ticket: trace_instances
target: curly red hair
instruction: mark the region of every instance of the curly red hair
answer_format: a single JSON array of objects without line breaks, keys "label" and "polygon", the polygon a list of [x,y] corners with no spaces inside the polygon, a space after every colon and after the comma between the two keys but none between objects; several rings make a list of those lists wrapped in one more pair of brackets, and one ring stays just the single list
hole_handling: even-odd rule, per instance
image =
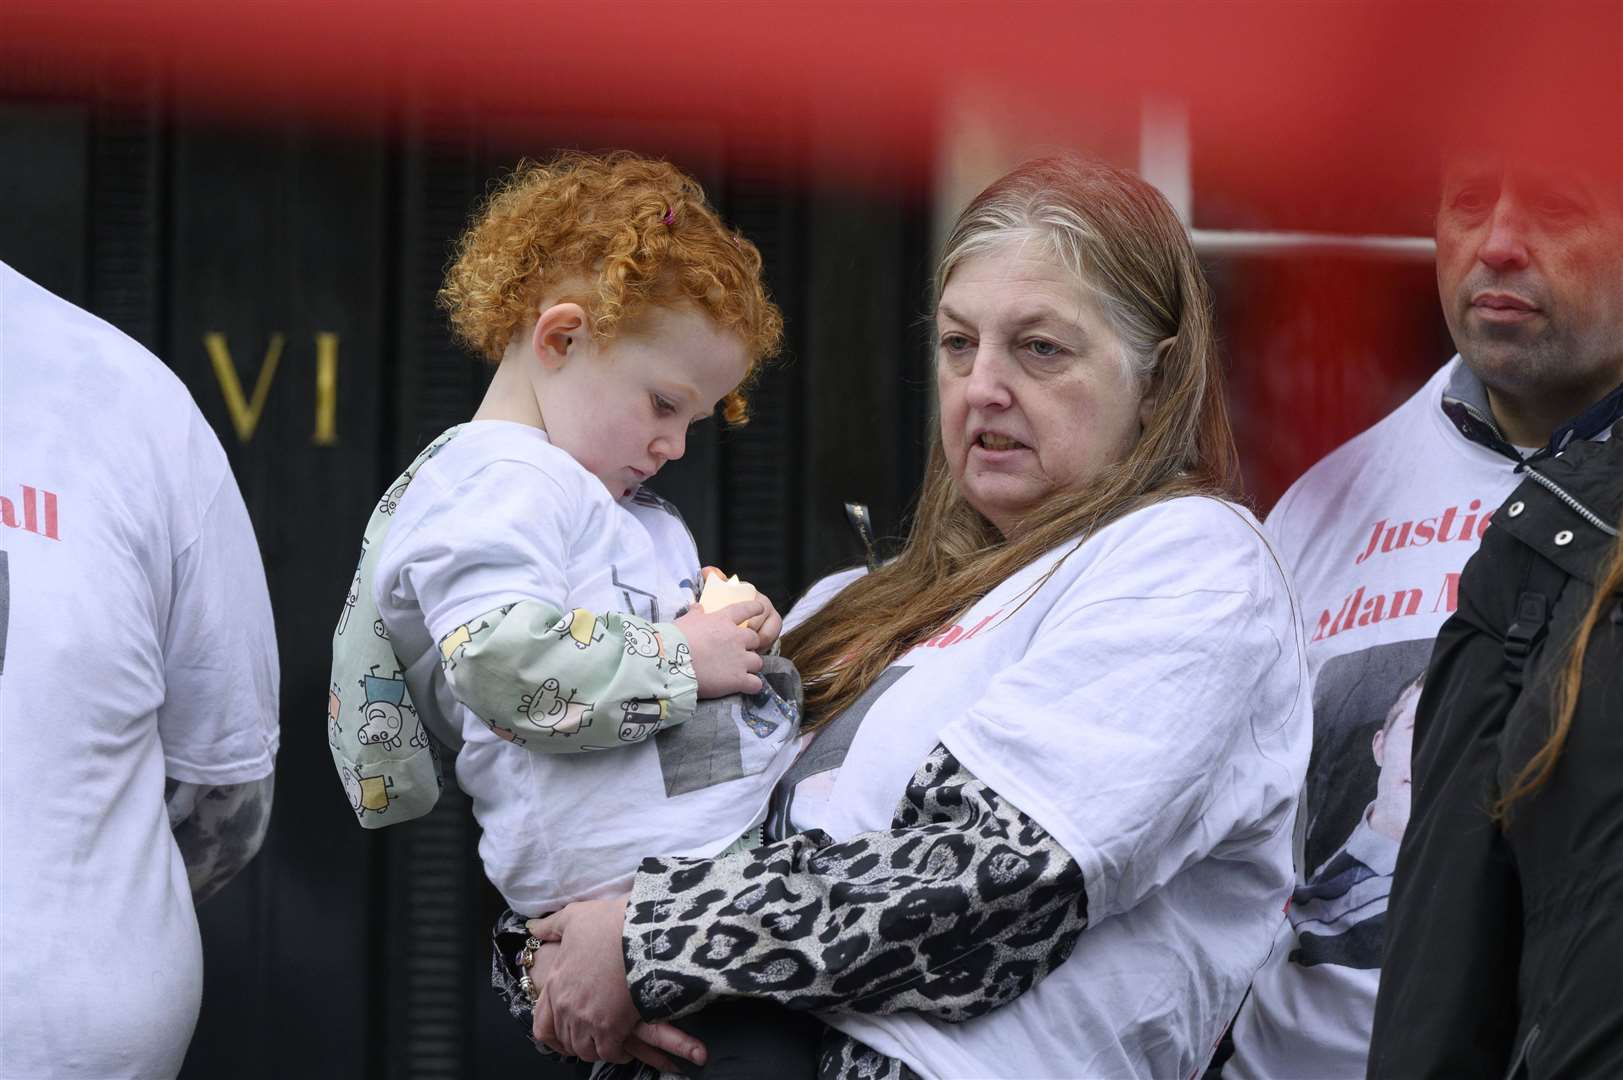
[{"label": "curly red hair", "polygon": [[565,153],[545,163],[521,162],[490,196],[457,243],[455,259],[437,296],[460,340],[488,361],[499,361],[514,336],[532,326],[544,297],[571,282],[590,282],[588,295],[562,297],[585,307],[595,336],[606,341],[628,320],[650,307],[691,302],[745,341],[751,364],[743,382],[721,401],[726,422],[740,424],[748,417],[745,391],[762,361],[776,355],[782,341],[782,317],[762,282],[762,259],[754,244],[721,222],[696,181],[668,163],[621,151],[602,155]]}]

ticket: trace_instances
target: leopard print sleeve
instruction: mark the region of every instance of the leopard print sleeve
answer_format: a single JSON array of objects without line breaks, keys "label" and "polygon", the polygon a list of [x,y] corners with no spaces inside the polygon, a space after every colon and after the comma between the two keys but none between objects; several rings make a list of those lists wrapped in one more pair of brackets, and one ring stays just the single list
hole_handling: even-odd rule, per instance
[{"label": "leopard print sleeve", "polygon": [[978,1016],[1025,993],[1069,956],[1088,919],[1082,868],[1044,829],[964,769],[946,749],[939,745],[911,780],[889,831],[864,834],[838,844],[819,831],[713,859],[646,859],[634,881],[623,942],[632,997],[645,1019],[664,1020],[687,1015],[724,996],[764,997],[794,1009],[885,1013],[909,1010],[956,1022]]}]

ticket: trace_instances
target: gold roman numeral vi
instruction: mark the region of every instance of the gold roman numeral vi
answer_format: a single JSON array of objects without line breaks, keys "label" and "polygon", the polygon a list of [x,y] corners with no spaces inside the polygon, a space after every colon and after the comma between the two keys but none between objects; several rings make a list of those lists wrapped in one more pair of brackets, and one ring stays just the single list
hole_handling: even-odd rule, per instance
[{"label": "gold roman numeral vi", "polygon": [[[251,396],[246,396],[225,335],[219,331],[203,334],[203,342],[238,439],[243,443],[251,442],[264,412],[270,389],[276,375],[285,345],[285,335],[280,332],[272,334],[255,380]],[[340,337],[335,332],[316,333],[315,426],[310,442],[318,447],[338,445],[337,424],[338,374]]]}]

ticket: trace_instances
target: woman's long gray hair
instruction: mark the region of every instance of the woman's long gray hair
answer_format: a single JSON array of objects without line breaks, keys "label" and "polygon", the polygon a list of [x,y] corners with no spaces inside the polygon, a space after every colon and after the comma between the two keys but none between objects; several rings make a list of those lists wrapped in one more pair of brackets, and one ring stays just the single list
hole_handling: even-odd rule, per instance
[{"label": "woman's long gray hair", "polygon": [[935,281],[937,298],[956,267],[969,258],[1013,244],[1037,245],[1090,290],[1126,347],[1126,361],[1153,401],[1142,435],[1124,459],[1098,473],[1084,490],[1054,495],[1005,535],[966,502],[951,479],[938,430],[908,538],[896,559],[853,584],[785,639],[784,649],[806,678],[808,729],[841,713],[895,660],[984,596],[990,589],[1044,554],[1151,503],[1181,495],[1230,491],[1237,475],[1235,450],[1222,391],[1209,292],[1186,231],[1163,196],[1135,175],[1102,163],[1065,156],[1028,161],[985,189],[962,211],[947,241]]}]

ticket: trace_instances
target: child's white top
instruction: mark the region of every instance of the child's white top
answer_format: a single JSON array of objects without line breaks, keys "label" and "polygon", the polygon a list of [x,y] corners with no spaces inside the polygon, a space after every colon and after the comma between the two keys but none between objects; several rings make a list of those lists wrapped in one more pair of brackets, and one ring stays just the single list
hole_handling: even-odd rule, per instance
[{"label": "child's white top", "polygon": [[[373,596],[418,707],[464,737],[455,770],[483,831],[479,848],[487,875],[517,912],[553,911],[569,902],[624,893],[641,858],[658,855],[708,855],[721,851],[761,818],[772,787],[793,758],[793,730],[786,725],[763,739],[726,728],[703,731],[680,724],[642,742],[594,753],[546,754],[511,745],[450,693],[437,643],[453,630],[503,606],[531,600],[562,611],[625,612],[653,622],[672,622],[693,602],[700,564],[692,536],[675,509],[645,491],[616,502],[599,480],[534,427],[502,421],[474,421],[424,463],[399,501],[373,581]],[[693,788],[694,757],[710,758],[709,784]]]}]

